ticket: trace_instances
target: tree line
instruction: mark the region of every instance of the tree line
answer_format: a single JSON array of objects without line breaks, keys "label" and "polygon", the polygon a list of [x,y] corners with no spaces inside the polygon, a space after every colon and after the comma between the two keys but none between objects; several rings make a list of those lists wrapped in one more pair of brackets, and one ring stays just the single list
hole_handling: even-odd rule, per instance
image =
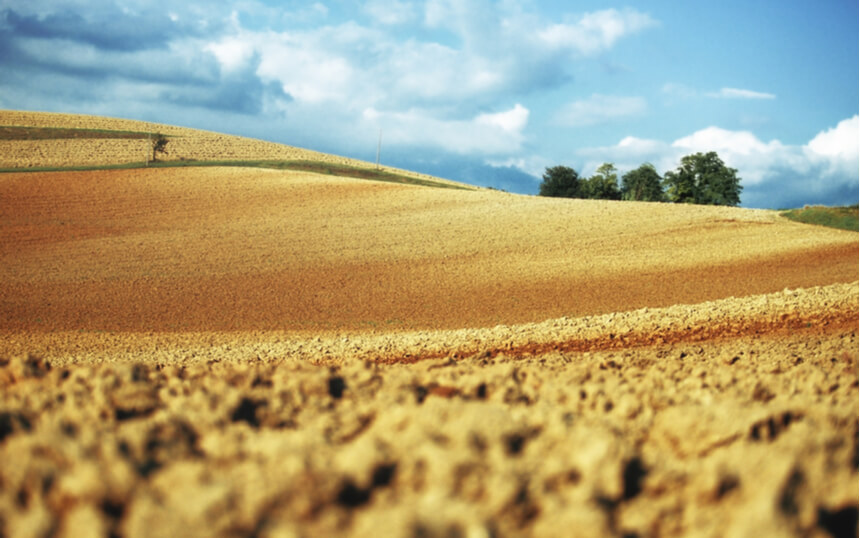
[{"label": "tree line", "polygon": [[613,163],[603,163],[590,178],[580,178],[575,170],[566,166],[547,167],[538,194],[544,196],[591,199],[647,201],[736,206],[740,204],[740,195],[742,188],[736,169],[727,167],[715,152],[689,154],[682,158],[679,167],[661,177],[653,165],[646,163],[622,175],[620,186],[618,180],[618,172]]}]

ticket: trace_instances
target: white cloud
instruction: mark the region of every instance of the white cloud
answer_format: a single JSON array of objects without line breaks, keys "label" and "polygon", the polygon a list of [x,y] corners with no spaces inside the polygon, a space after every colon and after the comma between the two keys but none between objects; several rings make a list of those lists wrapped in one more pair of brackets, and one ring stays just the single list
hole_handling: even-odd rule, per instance
[{"label": "white cloud", "polygon": [[813,152],[819,155],[832,158],[845,159],[858,159],[858,126],[860,126],[860,121],[858,121],[858,114],[853,117],[839,122],[836,127],[821,132],[817,135],[808,143],[806,147]]},{"label": "white cloud", "polygon": [[211,43],[205,46],[204,50],[208,51],[213,53],[221,66],[224,71],[234,71],[243,67],[254,56],[254,46],[249,42],[236,37],[230,37],[216,43]]},{"label": "white cloud", "polygon": [[832,175],[843,175],[857,174],[860,160],[860,121],[857,114],[851,118],[839,122],[836,127],[821,132],[814,137],[804,148],[806,155],[813,161],[825,163],[827,174]]},{"label": "white cloud", "polygon": [[574,23],[566,23],[554,24],[547,26],[538,33],[539,39],[551,49],[569,49],[586,55],[593,54],[610,48],[620,39],[625,36],[655,25],[656,21],[646,14],[630,9],[619,11],[614,8],[585,14]]},{"label": "white cloud", "polygon": [[745,99],[762,99],[767,100],[776,98],[777,97],[773,94],[744,89],[730,88],[725,87],[717,92],[710,92],[706,94],[706,96],[716,98]]},{"label": "white cloud", "polygon": [[671,82],[664,84],[661,90],[664,95],[686,99],[702,97],[725,99],[771,100],[776,98],[775,94],[750,90],[727,87],[723,87],[718,91],[710,91],[704,92],[683,84]]},{"label": "white cloud", "polygon": [[594,94],[586,99],[573,102],[566,105],[560,110],[557,116],[557,122],[566,126],[578,127],[599,124],[619,119],[643,114],[647,109],[647,103],[645,99],[640,97],[625,97]]},{"label": "white cloud", "polygon": [[342,102],[346,93],[360,84],[360,76],[353,67],[349,59],[318,44],[326,36],[319,34],[304,34],[284,32],[255,32],[240,30],[234,34],[208,44],[205,48],[216,57],[223,70],[228,72],[244,66],[250,58],[255,58],[260,62],[255,74],[264,82],[275,82],[298,103],[316,104],[326,102]]},{"label": "white cloud", "polygon": [[772,175],[773,170],[786,165],[808,170],[808,163],[803,162],[802,153],[796,148],[787,147],[776,139],[766,143],[760,140],[753,134],[747,131],[732,131],[714,127],[709,127],[675,141],[672,146],[683,150],[684,154],[703,152],[716,151],[727,165],[738,169],[746,185],[762,183]]},{"label": "white cloud", "polygon": [[327,55],[316,50],[297,47],[287,43],[271,44],[259,65],[258,73],[261,77],[278,81],[285,92],[301,103],[315,104],[327,101],[336,102],[340,100],[344,86],[348,87],[352,73],[350,65],[344,59]]},{"label": "white cloud", "polygon": [[618,150],[629,156],[647,157],[660,154],[665,151],[667,144],[659,141],[627,136],[620,141],[617,146]]},{"label": "white cloud", "polygon": [[370,107],[363,112],[363,119],[381,127],[389,144],[400,146],[425,146],[437,148],[458,154],[471,154],[494,155],[516,152],[520,150],[524,139],[523,130],[527,125],[529,110],[518,104],[509,110],[493,114],[482,114],[468,120],[440,119],[427,110],[413,109],[406,112],[384,112]]},{"label": "white cloud", "polygon": [[732,131],[714,127],[708,127],[673,142],[672,146],[692,152],[722,151],[728,153],[739,155],[761,154],[780,149],[783,145],[775,140],[766,144],[762,142],[754,135],[747,131]]},{"label": "white cloud", "polygon": [[[461,43],[405,38],[389,31],[388,26],[418,20],[418,2],[370,0],[363,8],[381,26],[367,27],[354,22],[308,28],[295,31],[254,30],[242,27],[241,17],[233,17],[229,32],[203,46],[213,56],[226,74],[246,67],[251,60],[257,62],[256,74],[264,84],[275,82],[294,99],[289,107],[323,104],[357,113],[370,107],[392,111],[435,110],[467,120],[472,110],[490,107],[533,88],[558,85],[566,80],[567,67],[559,62],[559,52],[591,53],[606,50],[627,35],[655,23],[649,16],[633,10],[608,10],[585,14],[568,24],[550,25],[535,15],[522,13],[519,2],[492,3],[486,0],[430,0],[424,4],[424,23],[431,27],[449,29],[461,38]],[[593,96],[590,113],[571,107],[570,122],[589,124],[641,112],[646,107],[643,99]],[[534,38],[543,30],[545,39]]]},{"label": "white cloud", "polygon": [[527,125],[530,111],[518,103],[512,109],[507,111],[493,114],[481,114],[475,119],[476,123],[499,127],[505,132],[514,133],[520,133]]},{"label": "white cloud", "polygon": [[503,75],[487,60],[478,56],[470,55],[459,50],[436,43],[407,42],[399,45],[391,45],[391,54],[373,68],[372,73],[368,73],[377,83],[383,80],[387,82],[385,86],[386,100],[410,104],[428,100],[449,102],[456,99],[468,99],[497,89],[504,85]]}]

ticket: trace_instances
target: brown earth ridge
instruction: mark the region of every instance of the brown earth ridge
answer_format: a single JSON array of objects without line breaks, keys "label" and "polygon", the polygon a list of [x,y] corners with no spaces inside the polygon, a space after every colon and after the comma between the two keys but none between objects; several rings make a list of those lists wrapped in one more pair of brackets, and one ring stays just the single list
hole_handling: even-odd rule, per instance
[{"label": "brown earth ridge", "polygon": [[[216,167],[0,173],[0,536],[857,536],[858,505],[858,234],[789,222],[775,211],[644,203],[545,199],[479,189],[447,190],[280,170]],[[0,125],[162,132],[172,136],[173,158],[341,158],[220,134],[106,118],[0,111]],[[146,141],[109,138],[0,141],[0,168],[136,162]]]}]

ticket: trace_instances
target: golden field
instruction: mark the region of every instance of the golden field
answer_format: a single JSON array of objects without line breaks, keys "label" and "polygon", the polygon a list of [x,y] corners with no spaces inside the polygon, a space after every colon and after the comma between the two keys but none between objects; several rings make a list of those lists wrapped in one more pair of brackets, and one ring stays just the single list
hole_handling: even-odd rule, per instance
[{"label": "golden field", "polygon": [[[164,135],[168,137],[167,154],[157,154],[158,161],[232,161],[255,160],[310,161],[370,168],[376,166],[371,163],[266,141],[212,132],[147,122],[86,115],[0,110],[0,127],[31,127],[115,131]],[[71,167],[111,165],[133,163],[145,163],[152,158],[151,141],[146,138],[131,139],[119,138],[82,138],[43,140],[0,139],[0,169],[16,168]],[[429,178],[428,175],[387,167],[381,169],[419,178]],[[431,179],[444,182],[438,178]]]},{"label": "golden field", "polygon": [[[10,172],[0,180],[0,535],[121,536],[208,535],[307,536],[807,536],[856,535],[858,496],[858,234],[790,222],[773,211],[647,203],[546,199],[480,189],[448,190],[279,170],[209,167],[55,172]],[[137,122],[64,115],[0,112],[0,125],[122,130],[170,134],[170,159],[340,159],[254,140]],[[147,140],[0,140],[0,168],[143,162]]]}]

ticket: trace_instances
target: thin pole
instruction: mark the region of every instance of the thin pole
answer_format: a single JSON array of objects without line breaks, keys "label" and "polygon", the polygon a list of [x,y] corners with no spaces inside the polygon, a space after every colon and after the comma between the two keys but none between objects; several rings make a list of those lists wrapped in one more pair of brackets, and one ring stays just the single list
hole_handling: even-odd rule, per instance
[{"label": "thin pole", "polygon": [[380,158],[381,146],[382,134],[382,130],[380,127],[379,134],[378,145],[376,159],[376,167],[378,171],[380,168]]}]

